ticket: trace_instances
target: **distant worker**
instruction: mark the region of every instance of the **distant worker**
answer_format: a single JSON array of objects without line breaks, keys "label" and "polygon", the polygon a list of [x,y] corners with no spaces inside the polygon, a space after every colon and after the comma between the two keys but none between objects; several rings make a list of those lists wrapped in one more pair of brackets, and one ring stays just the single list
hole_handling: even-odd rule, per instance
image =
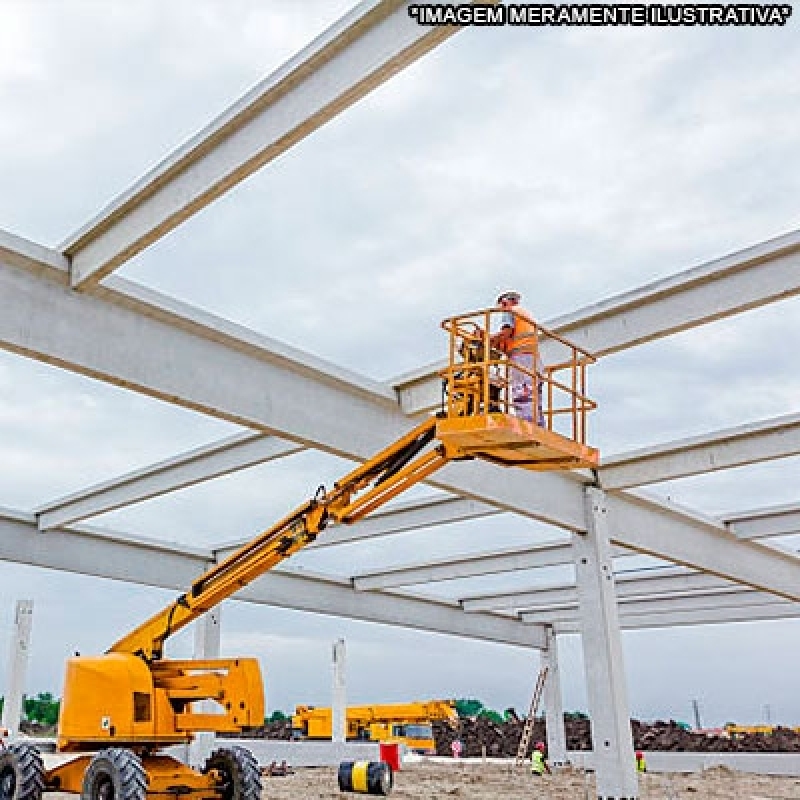
[{"label": "distant worker", "polygon": [[533,421],[533,382],[536,381],[537,407],[537,425],[544,426],[542,381],[541,377],[542,367],[538,352],[538,339],[536,326],[527,311],[520,306],[521,294],[515,291],[506,291],[497,298],[497,304],[503,311],[500,331],[491,336],[491,346],[506,354],[511,362],[522,369],[510,369],[511,399],[517,416],[528,421]]},{"label": "distant worker", "polygon": [[537,742],[531,754],[531,774],[540,777],[544,775],[544,773],[551,774],[550,768],[546,761],[545,754],[545,746],[544,742]]},{"label": "distant worker", "polygon": [[451,743],[451,750],[453,758],[457,759],[461,757],[463,747],[461,741],[458,739],[454,739]]},{"label": "distant worker", "polygon": [[637,772],[643,773],[647,772],[647,768],[645,759],[642,751],[636,751],[635,755]]}]

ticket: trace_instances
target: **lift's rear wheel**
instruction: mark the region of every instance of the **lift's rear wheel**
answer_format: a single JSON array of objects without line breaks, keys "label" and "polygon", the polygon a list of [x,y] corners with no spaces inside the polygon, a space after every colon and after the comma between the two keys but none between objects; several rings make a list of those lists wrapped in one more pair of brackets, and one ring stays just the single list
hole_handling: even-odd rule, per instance
[{"label": "lift's rear wheel", "polygon": [[84,775],[81,800],[145,800],[146,790],[146,774],[140,758],[132,751],[122,748],[109,748],[100,751],[94,755]]},{"label": "lift's rear wheel", "polygon": [[212,770],[216,771],[220,778],[220,790],[222,800],[260,800],[262,787],[260,770],[257,761],[250,751],[240,746],[234,746],[227,748],[222,748],[212,752],[203,769],[205,775]]},{"label": "lift's rear wheel", "polygon": [[42,758],[38,750],[34,746],[18,743],[13,743],[4,748],[0,749],[0,800],[40,800],[44,786],[44,768]]}]

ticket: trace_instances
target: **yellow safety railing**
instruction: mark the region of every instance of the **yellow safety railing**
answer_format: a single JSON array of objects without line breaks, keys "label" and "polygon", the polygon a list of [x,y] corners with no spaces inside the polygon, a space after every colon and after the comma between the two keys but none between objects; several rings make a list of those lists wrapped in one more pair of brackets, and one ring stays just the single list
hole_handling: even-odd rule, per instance
[{"label": "yellow safety railing", "polygon": [[[528,323],[527,327],[536,333],[516,344],[510,354],[503,351],[496,335],[500,330],[501,318],[509,312],[495,308],[466,313],[445,319],[441,325],[449,335],[449,365],[441,373],[443,380],[443,413],[448,417],[477,416],[496,413],[514,416],[529,415],[533,424],[566,437],[580,444],[586,444],[588,413],[596,408],[596,403],[587,396],[587,367],[596,360],[592,354],[515,310]],[[524,384],[530,386],[530,397],[515,396],[515,389]],[[542,343],[548,344],[544,351],[555,356],[550,363],[543,363]]]}]

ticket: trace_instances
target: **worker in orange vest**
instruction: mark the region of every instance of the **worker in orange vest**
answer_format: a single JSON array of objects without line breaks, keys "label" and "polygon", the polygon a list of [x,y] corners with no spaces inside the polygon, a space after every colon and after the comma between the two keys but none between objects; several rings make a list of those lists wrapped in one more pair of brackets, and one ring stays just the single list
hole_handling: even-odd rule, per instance
[{"label": "worker in orange vest", "polygon": [[510,370],[511,396],[516,415],[528,421],[533,421],[533,383],[536,382],[536,403],[537,425],[544,426],[542,381],[541,377],[542,367],[538,351],[538,339],[536,326],[527,311],[520,306],[521,294],[516,291],[507,291],[498,296],[496,303],[503,311],[500,330],[491,337],[491,345],[507,355],[512,363],[522,368]]},{"label": "worker in orange vest", "polygon": [[637,772],[643,773],[647,772],[647,768],[645,759],[642,751],[636,751],[635,755]]}]

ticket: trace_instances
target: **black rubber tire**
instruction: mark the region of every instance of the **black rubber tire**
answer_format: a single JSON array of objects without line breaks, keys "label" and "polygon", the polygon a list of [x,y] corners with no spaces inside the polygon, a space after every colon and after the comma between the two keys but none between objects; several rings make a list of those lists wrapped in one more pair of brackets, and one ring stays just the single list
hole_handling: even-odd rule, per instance
[{"label": "black rubber tire", "polygon": [[220,797],[224,800],[260,800],[262,789],[261,772],[258,764],[252,753],[246,748],[239,746],[224,747],[212,752],[203,769],[204,775],[214,769],[222,776],[222,783],[220,787]]},{"label": "black rubber tire", "polygon": [[141,760],[133,751],[122,748],[109,748],[96,752],[85,771],[80,800],[145,800],[147,788],[147,776]]},{"label": "black rubber tire", "polygon": [[36,747],[17,742],[0,749],[0,800],[40,800],[44,787],[44,767],[42,757]]}]

